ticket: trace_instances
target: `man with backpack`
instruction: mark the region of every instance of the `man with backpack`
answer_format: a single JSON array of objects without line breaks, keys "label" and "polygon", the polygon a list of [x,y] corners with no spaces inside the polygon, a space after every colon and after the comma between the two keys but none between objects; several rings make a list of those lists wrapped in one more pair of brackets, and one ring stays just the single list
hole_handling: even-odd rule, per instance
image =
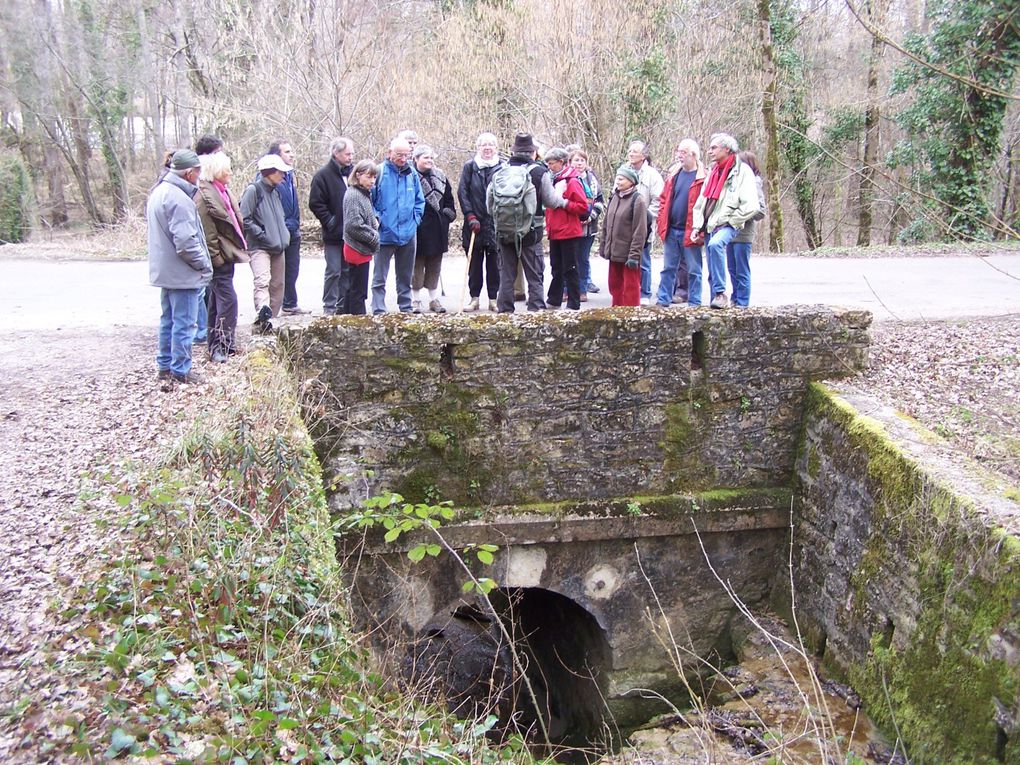
[{"label": "man with backpack", "polygon": [[285,252],[290,240],[283,206],[276,188],[292,169],[279,155],[267,154],[258,160],[257,167],[261,177],[245,189],[239,203],[243,219],[245,237],[250,247],[250,263],[253,274],[255,308],[257,313],[256,328],[263,332],[271,328],[270,319],[280,313],[283,303],[285,276]]},{"label": "man with backpack", "polygon": [[544,257],[542,247],[545,224],[544,208],[558,209],[567,206],[563,196],[555,191],[548,168],[536,161],[537,147],[529,133],[518,133],[515,138],[509,163],[494,174],[487,192],[487,207],[494,221],[498,246],[500,278],[497,305],[500,313],[514,313],[514,285],[519,263],[522,265],[527,284],[527,307],[529,311],[538,311],[546,308],[543,292],[544,270]]},{"label": "man with backpack", "polygon": [[419,177],[410,161],[411,151],[407,141],[398,137],[391,142],[389,155],[379,168],[377,181],[371,192],[371,200],[379,221],[380,247],[373,257],[372,274],[372,315],[380,315],[386,312],[386,285],[391,259],[394,265],[398,308],[403,313],[412,313],[412,283],[416,249],[416,231],[424,213],[425,201]]}]

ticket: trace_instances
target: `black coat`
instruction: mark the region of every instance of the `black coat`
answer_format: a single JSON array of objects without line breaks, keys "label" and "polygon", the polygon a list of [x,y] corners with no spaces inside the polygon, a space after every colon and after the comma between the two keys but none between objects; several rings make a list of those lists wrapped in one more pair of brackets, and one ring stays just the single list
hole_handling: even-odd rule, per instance
[{"label": "black coat", "polygon": [[493,176],[503,163],[501,162],[490,168],[479,168],[472,159],[465,164],[462,170],[458,187],[458,199],[465,221],[462,237],[463,246],[466,252],[470,244],[471,230],[467,222],[469,215],[474,215],[481,224],[481,231],[477,234],[475,243],[476,253],[479,247],[485,247],[495,251],[496,243],[494,221],[487,211],[486,190]]},{"label": "black coat", "polygon": [[348,184],[347,179],[350,173],[351,165],[342,169],[332,157],[313,177],[310,185],[308,207],[322,225],[322,239],[324,244],[339,245],[343,243],[343,202]]},{"label": "black coat", "polygon": [[[416,257],[429,257],[442,256],[449,248],[449,225],[457,217],[451,183],[439,170],[434,170],[427,175],[420,174],[423,192],[434,187],[435,192],[426,193],[426,202],[423,215],[417,230]],[[433,196],[439,200],[439,210],[435,210]],[[442,194],[438,193],[442,186]]]}]

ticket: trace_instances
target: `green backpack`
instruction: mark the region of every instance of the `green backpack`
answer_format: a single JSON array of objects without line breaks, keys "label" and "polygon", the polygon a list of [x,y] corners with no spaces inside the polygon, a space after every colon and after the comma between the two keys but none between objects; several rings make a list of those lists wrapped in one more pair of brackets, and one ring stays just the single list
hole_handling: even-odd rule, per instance
[{"label": "green backpack", "polygon": [[487,189],[487,208],[494,221],[496,237],[499,242],[520,247],[521,240],[532,230],[537,206],[537,193],[530,176],[531,171],[536,165],[504,165],[496,171]]}]

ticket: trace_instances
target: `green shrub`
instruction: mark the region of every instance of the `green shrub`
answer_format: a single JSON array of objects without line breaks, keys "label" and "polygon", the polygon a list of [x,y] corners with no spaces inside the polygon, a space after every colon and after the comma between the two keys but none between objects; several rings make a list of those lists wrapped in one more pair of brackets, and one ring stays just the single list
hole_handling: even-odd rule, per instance
[{"label": "green shrub", "polygon": [[123,509],[123,537],[99,580],[82,588],[62,617],[82,640],[76,659],[79,685],[89,686],[98,697],[87,713],[77,709],[60,718],[70,734],[61,748],[82,759],[146,758],[204,763],[338,762],[507,765],[531,760],[519,741],[501,749],[486,744],[486,734],[496,719],[464,723],[398,694],[378,674],[362,638],[351,629],[347,598],[333,544],[334,529],[326,507],[318,461],[298,412],[292,380],[275,359],[254,353],[248,357],[243,377],[195,427],[163,464],[144,468],[117,481],[112,496]]},{"label": "green shrub", "polygon": [[31,178],[25,165],[20,156],[10,152],[0,152],[0,244],[26,241],[31,230],[33,190]]}]

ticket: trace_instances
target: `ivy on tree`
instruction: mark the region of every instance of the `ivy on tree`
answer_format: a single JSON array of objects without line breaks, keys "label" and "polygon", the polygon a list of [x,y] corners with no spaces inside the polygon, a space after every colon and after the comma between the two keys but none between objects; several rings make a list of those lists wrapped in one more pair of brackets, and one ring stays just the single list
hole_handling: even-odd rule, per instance
[{"label": "ivy on tree", "polygon": [[934,0],[927,5],[927,14],[932,23],[929,35],[908,37],[904,47],[921,61],[912,61],[895,72],[892,93],[910,93],[914,100],[897,117],[908,137],[895,150],[889,164],[912,166],[914,185],[934,198],[928,219],[941,221],[943,238],[985,239],[990,233],[988,194],[992,168],[998,152],[1005,114],[1020,57],[1020,33],[1014,0]]}]

